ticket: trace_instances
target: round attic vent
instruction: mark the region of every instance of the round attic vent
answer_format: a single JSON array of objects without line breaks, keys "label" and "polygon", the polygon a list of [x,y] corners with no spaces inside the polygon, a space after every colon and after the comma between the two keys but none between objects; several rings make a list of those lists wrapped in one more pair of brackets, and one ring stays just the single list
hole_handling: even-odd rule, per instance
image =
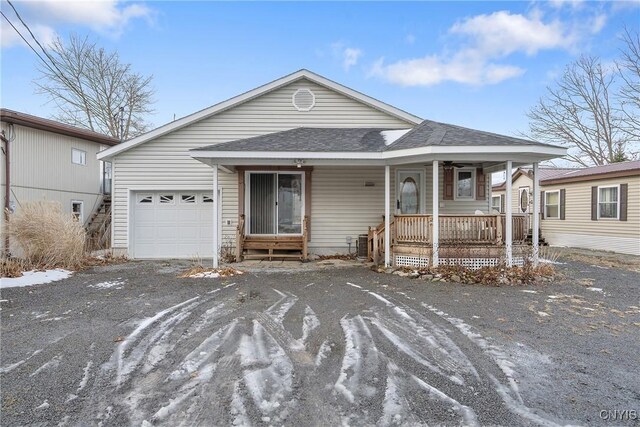
[{"label": "round attic vent", "polygon": [[292,97],[292,103],[295,108],[299,111],[310,111],[314,107],[315,103],[315,95],[311,90],[307,89],[299,89],[295,91]]}]

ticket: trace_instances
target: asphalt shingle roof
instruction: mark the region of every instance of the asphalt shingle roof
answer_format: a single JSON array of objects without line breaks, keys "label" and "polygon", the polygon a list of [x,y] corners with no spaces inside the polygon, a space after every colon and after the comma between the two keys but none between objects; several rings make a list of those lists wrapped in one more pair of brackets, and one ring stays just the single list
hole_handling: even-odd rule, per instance
[{"label": "asphalt shingle roof", "polygon": [[195,150],[199,151],[266,151],[349,152],[378,152],[444,145],[454,146],[513,145],[529,146],[533,145],[550,146],[537,142],[426,120],[389,144],[385,144],[385,139],[381,132],[391,130],[382,128],[312,128],[304,127],[203,147]]},{"label": "asphalt shingle roof", "polygon": [[426,146],[467,146],[472,145],[476,146],[481,145],[520,145],[527,146],[534,145],[551,146],[549,145],[520,138],[513,137],[442,123],[436,122],[429,120],[425,120],[411,131],[386,148],[386,150],[395,150],[415,148]]},{"label": "asphalt shingle roof", "polygon": [[385,145],[384,138],[380,132],[386,129],[374,128],[298,128],[290,130],[263,135],[209,146],[197,149],[208,151],[297,151],[320,152],[370,152],[383,151]]},{"label": "asphalt shingle roof", "polygon": [[572,178],[592,176],[595,178],[600,175],[604,175],[617,172],[626,172],[637,171],[640,175],[640,161],[628,161],[624,162],[614,163],[611,164],[571,170],[544,179],[550,181],[560,180]]}]

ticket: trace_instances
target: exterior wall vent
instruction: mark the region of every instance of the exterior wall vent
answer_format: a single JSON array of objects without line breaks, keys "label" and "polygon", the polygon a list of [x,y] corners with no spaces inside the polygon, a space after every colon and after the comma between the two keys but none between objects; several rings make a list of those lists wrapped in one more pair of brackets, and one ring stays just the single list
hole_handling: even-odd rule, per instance
[{"label": "exterior wall vent", "polygon": [[310,111],[315,105],[315,94],[309,89],[299,89],[294,92],[292,99],[292,103],[295,108],[299,111]]}]

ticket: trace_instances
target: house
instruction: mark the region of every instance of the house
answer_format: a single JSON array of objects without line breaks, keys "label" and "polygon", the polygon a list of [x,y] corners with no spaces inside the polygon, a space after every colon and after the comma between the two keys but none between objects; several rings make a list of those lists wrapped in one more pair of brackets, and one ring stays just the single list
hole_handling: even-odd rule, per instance
[{"label": "house", "polygon": [[86,226],[90,228],[94,213],[101,209],[105,215],[104,195],[110,195],[110,165],[96,159],[96,153],[118,144],[118,140],[107,136],[54,121],[6,109],[0,109],[1,133],[2,142],[1,177],[2,195],[0,205],[2,212],[7,207],[12,211],[19,210],[21,205],[27,202],[43,200],[60,202],[64,210],[75,217]]},{"label": "house", "polygon": [[[526,225],[527,229],[531,229],[533,206],[533,169],[529,166],[527,167],[518,167],[512,174],[512,192],[511,199],[513,212],[520,214],[524,214],[526,218]],[[491,203],[493,212],[505,213],[505,196],[506,181],[492,186]],[[540,181],[547,179],[562,173],[577,170],[574,168],[538,167],[538,177]]]},{"label": "house", "polygon": [[465,245],[473,249],[463,262],[477,265],[495,262],[500,256],[513,263],[515,247],[522,243],[522,220],[509,209],[502,215],[490,214],[490,173],[563,156],[565,148],[425,120],[311,72],[300,70],[101,152],[97,158],[113,162],[113,212],[112,244],[114,251],[135,258],[170,258],[211,257],[217,266],[220,251],[234,250],[237,257],[305,257],[309,254],[344,253],[362,234],[368,234],[374,257],[390,265],[422,265],[455,258],[451,249]]},{"label": "house", "polygon": [[568,171],[541,180],[541,224],[543,236],[552,245],[612,251],[627,254],[640,255],[640,161],[630,161]]}]

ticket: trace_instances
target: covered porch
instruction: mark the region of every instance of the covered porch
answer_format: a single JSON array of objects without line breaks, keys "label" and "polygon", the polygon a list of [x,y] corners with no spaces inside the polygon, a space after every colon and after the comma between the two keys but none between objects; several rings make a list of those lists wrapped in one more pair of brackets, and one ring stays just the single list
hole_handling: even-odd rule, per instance
[{"label": "covered porch", "polygon": [[[565,149],[431,122],[426,122],[411,130],[349,129],[312,129],[302,128],[191,150],[191,156],[213,167],[213,186],[219,188],[221,175],[224,182],[236,181],[237,218],[233,241],[236,258],[298,258],[304,260],[324,248],[337,246],[339,240],[355,247],[359,234],[367,235],[367,251],[373,261],[384,265],[431,266],[455,262],[475,267],[503,262],[508,266],[520,262],[524,251],[529,250],[536,261],[539,222],[533,220],[531,249],[525,249],[528,230],[525,217],[512,213],[510,207],[503,215],[492,211],[490,174],[494,172],[511,170],[517,166],[533,164],[536,177],[538,162],[563,155]],[[538,211],[540,202],[536,179],[532,210]],[[219,227],[214,227],[214,243],[218,248],[222,237]],[[221,200],[214,196],[214,212],[221,210]],[[349,180],[342,183],[336,176]]]},{"label": "covered porch", "polygon": [[[506,249],[507,237],[506,214],[479,214],[475,215],[447,214],[437,216],[439,233],[438,240],[440,262],[448,264],[456,263],[475,268],[497,264],[506,260]],[[434,228],[434,216],[421,214],[406,215],[396,214],[390,222],[390,240],[391,262],[395,266],[426,267],[433,264]],[[511,219],[512,227],[512,258],[514,264],[521,264],[524,256],[530,246],[526,242],[529,232],[525,215],[513,214]],[[384,261],[386,247],[385,234],[386,223],[382,222],[378,226],[369,228],[367,243],[368,259],[379,265]]]}]

